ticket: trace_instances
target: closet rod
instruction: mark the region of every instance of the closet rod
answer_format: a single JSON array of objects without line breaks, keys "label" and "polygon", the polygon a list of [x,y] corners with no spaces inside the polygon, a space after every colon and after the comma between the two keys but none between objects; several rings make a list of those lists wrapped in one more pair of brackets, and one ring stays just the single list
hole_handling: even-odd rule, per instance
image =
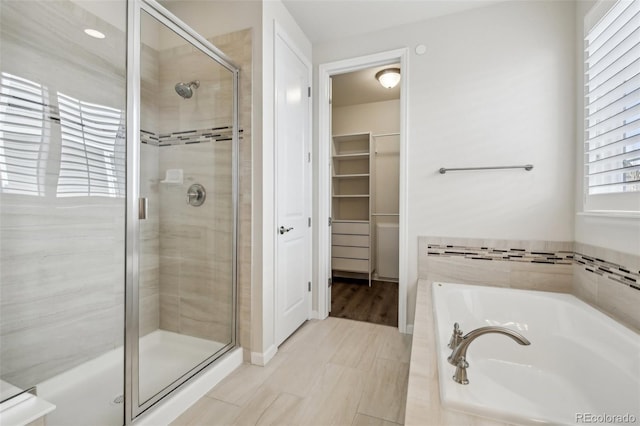
[{"label": "closet rod", "polygon": [[528,171],[532,170],[534,165],[528,164],[527,165],[505,166],[480,167],[456,168],[440,168],[439,171],[440,174],[444,174],[449,171],[457,171],[480,170],[484,170],[507,169],[513,169],[522,168]]},{"label": "closet rod", "polygon": [[396,133],[386,133],[376,134],[372,134],[373,137],[393,136],[398,136],[401,134],[398,132],[394,132]]},{"label": "closet rod", "polygon": [[399,214],[397,213],[394,214],[390,213],[372,213],[372,216],[399,216]]}]

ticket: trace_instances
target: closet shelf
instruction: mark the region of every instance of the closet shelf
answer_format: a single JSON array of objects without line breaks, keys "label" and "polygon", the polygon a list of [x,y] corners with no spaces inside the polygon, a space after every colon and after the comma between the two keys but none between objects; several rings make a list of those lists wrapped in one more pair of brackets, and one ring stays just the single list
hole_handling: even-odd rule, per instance
[{"label": "closet shelf", "polygon": [[333,271],[362,274],[368,275],[370,286],[373,265],[372,254],[371,204],[373,191],[373,177],[375,173],[372,167],[371,137],[369,133],[334,136],[332,146],[333,169],[331,182],[332,188],[332,218],[331,227],[332,241],[331,266]]},{"label": "closet shelf", "polygon": [[335,178],[342,179],[363,178],[366,178],[370,176],[371,175],[367,173],[365,174],[344,174],[336,175],[332,176]]},{"label": "closet shelf", "polygon": [[344,154],[334,155],[332,159],[340,161],[343,160],[348,160],[365,159],[370,157],[370,153],[354,153],[352,154]]}]

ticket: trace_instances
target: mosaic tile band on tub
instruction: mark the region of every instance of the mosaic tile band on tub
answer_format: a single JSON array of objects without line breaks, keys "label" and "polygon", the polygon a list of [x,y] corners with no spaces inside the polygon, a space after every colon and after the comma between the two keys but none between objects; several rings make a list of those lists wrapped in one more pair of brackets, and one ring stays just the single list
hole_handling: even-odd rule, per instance
[{"label": "mosaic tile band on tub", "polygon": [[598,258],[571,251],[540,251],[517,248],[511,248],[501,249],[489,247],[471,247],[458,245],[440,244],[427,244],[427,256],[454,257],[461,257],[468,259],[491,261],[502,261],[523,262],[545,264],[572,265],[582,265],[586,271],[605,277],[640,291],[640,271],[636,270]]}]

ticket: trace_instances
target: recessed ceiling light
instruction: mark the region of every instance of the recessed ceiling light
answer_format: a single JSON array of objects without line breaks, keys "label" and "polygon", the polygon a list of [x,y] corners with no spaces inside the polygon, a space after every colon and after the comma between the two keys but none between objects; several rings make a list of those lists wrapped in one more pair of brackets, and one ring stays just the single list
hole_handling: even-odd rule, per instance
[{"label": "recessed ceiling light", "polygon": [[107,36],[101,32],[94,29],[86,28],[84,31],[86,34],[94,38],[101,39],[103,39]]}]

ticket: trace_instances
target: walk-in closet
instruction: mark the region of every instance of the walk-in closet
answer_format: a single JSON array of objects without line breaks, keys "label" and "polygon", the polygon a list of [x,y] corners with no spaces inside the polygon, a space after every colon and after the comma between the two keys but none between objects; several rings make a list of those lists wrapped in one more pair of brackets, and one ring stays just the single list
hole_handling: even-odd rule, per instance
[{"label": "walk-in closet", "polygon": [[397,326],[398,290],[399,180],[399,153],[400,93],[399,86],[384,87],[386,77],[400,78],[400,65],[386,65],[338,75],[332,77],[332,98],[331,225],[331,266],[332,272],[331,315],[339,317]]}]

